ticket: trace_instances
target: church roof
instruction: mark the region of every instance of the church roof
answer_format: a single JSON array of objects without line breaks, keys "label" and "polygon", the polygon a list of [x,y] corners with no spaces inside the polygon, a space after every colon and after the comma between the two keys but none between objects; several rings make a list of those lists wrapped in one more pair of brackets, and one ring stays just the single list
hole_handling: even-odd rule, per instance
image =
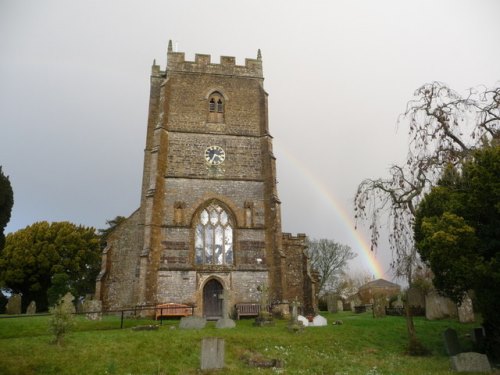
[{"label": "church roof", "polygon": [[372,281],[365,284],[359,288],[360,290],[364,289],[377,288],[396,288],[400,289],[399,285],[388,281],[384,279],[379,279]]}]

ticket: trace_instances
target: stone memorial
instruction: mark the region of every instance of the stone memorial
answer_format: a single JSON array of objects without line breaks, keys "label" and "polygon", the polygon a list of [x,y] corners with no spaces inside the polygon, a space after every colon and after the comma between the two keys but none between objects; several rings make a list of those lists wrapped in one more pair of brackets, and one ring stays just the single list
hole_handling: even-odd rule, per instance
[{"label": "stone memorial", "polygon": [[454,329],[450,328],[447,328],[443,333],[443,337],[445,348],[446,351],[449,356],[454,356],[460,353],[461,351],[457,333]]},{"label": "stone memorial", "polygon": [[182,317],[180,321],[179,328],[182,329],[202,329],[205,327],[207,322],[205,318],[198,317],[194,316],[188,316],[186,317]]},{"label": "stone memorial", "polygon": [[201,356],[201,370],[209,370],[220,369],[224,367],[225,345],[224,339],[211,337],[202,339]]},{"label": "stone memorial", "polygon": [[13,294],[9,299],[6,306],[6,314],[10,315],[14,315],[21,314],[21,295],[19,294]]},{"label": "stone memorial", "polygon": [[327,308],[328,312],[332,313],[336,313],[337,311],[337,301],[338,297],[337,295],[332,293],[328,293],[325,297],[327,305]]},{"label": "stone memorial", "polygon": [[62,305],[62,309],[67,312],[73,315],[76,311],[75,306],[73,302],[74,300],[74,296],[69,292],[68,292],[60,299],[59,303]]},{"label": "stone memorial", "polygon": [[451,365],[453,370],[459,372],[491,372],[491,366],[486,355],[478,353],[472,352],[467,352],[465,353],[461,353],[451,357]]},{"label": "stone memorial", "polygon": [[437,292],[433,291],[428,293],[425,297],[425,304],[426,318],[429,320],[435,320],[447,318],[452,318],[457,317],[457,308],[455,304],[448,298],[440,296]]},{"label": "stone memorial", "polygon": [[463,323],[470,323],[475,321],[475,320],[472,301],[470,297],[466,296],[462,302],[458,307],[458,317],[460,322]]},{"label": "stone memorial", "polygon": [[386,310],[385,310],[387,302],[386,297],[385,295],[380,294],[374,296],[373,307],[373,317],[377,318],[381,318],[386,316]]},{"label": "stone memorial", "polygon": [[86,313],[86,317],[88,320],[99,321],[102,319],[102,301],[98,300],[89,300],[85,299],[83,303],[83,312]]},{"label": "stone memorial", "polygon": [[222,318],[217,320],[216,324],[216,328],[220,329],[229,328],[233,328],[236,326],[235,321],[229,318],[228,309],[228,300],[229,302],[228,294],[226,290],[224,290],[221,297],[222,301]]},{"label": "stone memorial", "polygon": [[343,305],[343,301],[339,299],[339,301],[338,299],[336,303],[337,305],[337,311],[340,312],[344,311]]},{"label": "stone memorial", "polygon": [[36,314],[36,303],[35,301],[31,301],[27,308],[26,313],[28,315],[32,315]]},{"label": "stone memorial", "polygon": [[327,319],[320,315],[316,315],[313,319],[313,321],[311,325],[316,327],[323,326],[327,326]]},{"label": "stone memorial", "polygon": [[471,333],[471,338],[476,352],[483,353],[485,352],[485,333],[484,328],[480,327],[476,328],[474,328]]}]

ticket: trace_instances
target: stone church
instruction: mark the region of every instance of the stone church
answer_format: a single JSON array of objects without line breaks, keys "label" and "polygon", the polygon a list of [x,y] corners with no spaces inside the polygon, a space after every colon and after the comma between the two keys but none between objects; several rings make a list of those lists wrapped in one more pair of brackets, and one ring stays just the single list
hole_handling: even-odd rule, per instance
[{"label": "stone church", "polygon": [[244,65],[236,65],[234,57],[222,56],[219,63],[212,63],[210,55],[196,54],[194,61],[186,61],[184,53],[173,51],[170,40],[167,55],[167,65],[165,71],[153,62],[150,80],[150,94],[140,207],[113,231],[102,254],[102,267],[96,283],[96,297],[102,301],[104,310],[165,303],[180,303],[193,305],[195,315],[213,318],[222,317],[221,296],[225,296],[229,305],[247,302],[259,302],[261,285],[268,288],[270,302],[283,303],[298,298],[305,310],[316,308],[316,278],[311,272],[305,250],[306,235],[293,236],[282,232],[279,201],[276,184],[276,165],[268,123],[268,95],[265,90],[260,49],[256,59],[247,58]]}]

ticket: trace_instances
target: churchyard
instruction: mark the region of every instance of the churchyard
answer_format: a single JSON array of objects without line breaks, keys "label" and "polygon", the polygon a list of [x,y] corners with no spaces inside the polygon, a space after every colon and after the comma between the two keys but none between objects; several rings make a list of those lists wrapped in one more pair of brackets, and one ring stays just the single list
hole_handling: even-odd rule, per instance
[{"label": "churchyard", "polygon": [[[152,320],[129,318],[123,321],[124,328],[120,329],[120,316],[105,316],[99,321],[88,320],[82,315],[76,317],[74,327],[65,337],[62,345],[52,344],[48,326],[49,316],[5,318],[0,319],[0,374],[169,374],[276,374],[393,375],[452,374],[449,357],[443,341],[443,332],[449,328],[456,330],[459,343],[464,351],[472,350],[471,332],[479,323],[460,323],[456,320],[443,320],[429,321],[422,317],[415,318],[418,336],[432,354],[424,357],[411,357],[404,352],[407,342],[405,321],[403,317],[390,316],[374,319],[371,312],[357,314],[350,312],[329,313],[321,312],[329,324],[322,327],[309,327],[297,332],[288,329],[289,321],[276,319],[274,326],[257,327],[253,325],[255,319],[249,318],[236,321],[236,328],[217,329],[214,322],[209,322],[203,329],[193,330],[180,329],[178,319],[165,320],[157,329],[133,329],[137,327],[160,325]],[[224,340],[224,369],[205,372],[200,371],[201,346],[204,338],[218,338]],[[332,324],[338,320],[343,324]]]}]

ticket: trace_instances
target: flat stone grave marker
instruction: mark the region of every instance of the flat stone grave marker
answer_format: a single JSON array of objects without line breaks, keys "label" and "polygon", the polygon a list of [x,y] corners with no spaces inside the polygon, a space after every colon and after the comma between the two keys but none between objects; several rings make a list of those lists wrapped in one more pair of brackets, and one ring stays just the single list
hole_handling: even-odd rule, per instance
[{"label": "flat stone grave marker", "polygon": [[207,322],[205,318],[198,317],[194,316],[189,316],[185,317],[182,317],[179,326],[180,329],[201,329],[205,328]]},{"label": "flat stone grave marker", "polygon": [[224,339],[218,338],[211,337],[202,339],[201,356],[201,370],[206,370],[219,369],[224,367],[225,344]]},{"label": "flat stone grave marker", "polygon": [[451,357],[451,363],[453,371],[462,372],[491,372],[491,366],[486,355],[478,353],[472,352],[468,352],[462,353]]},{"label": "flat stone grave marker", "polygon": [[443,337],[445,348],[446,351],[449,356],[454,356],[460,353],[461,351],[460,345],[458,339],[457,331],[451,328],[447,328],[443,333]]}]

